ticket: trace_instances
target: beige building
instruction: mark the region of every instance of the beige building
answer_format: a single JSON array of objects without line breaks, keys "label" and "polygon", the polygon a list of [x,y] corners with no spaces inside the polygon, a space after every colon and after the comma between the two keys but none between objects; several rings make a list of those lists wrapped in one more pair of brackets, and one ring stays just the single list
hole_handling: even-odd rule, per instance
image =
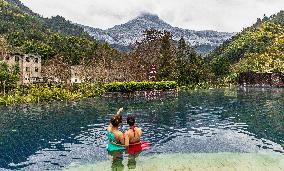
[{"label": "beige building", "polygon": [[79,65],[75,65],[77,66],[71,66],[71,84],[81,83],[84,82],[84,70],[85,70],[83,66]]},{"label": "beige building", "polygon": [[18,62],[19,63],[20,71],[20,84],[28,84],[42,82],[41,69],[41,59],[39,56],[31,55],[21,55],[17,54],[15,55],[9,55],[4,58],[4,61],[11,67],[15,66]]}]

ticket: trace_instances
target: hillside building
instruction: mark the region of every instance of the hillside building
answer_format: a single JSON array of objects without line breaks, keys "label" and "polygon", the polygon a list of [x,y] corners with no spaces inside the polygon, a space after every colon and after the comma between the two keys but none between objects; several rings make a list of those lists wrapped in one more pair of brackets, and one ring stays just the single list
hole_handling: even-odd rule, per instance
[{"label": "hillside building", "polygon": [[3,60],[7,63],[9,67],[13,67],[14,66],[18,63],[19,64],[20,72],[20,78],[19,83],[22,84],[28,84],[42,82],[43,80],[41,75],[41,71],[42,67],[41,64],[41,60],[40,56],[30,55],[26,55],[28,54],[22,55],[17,54],[13,55],[7,55]]},{"label": "hillside building", "polygon": [[84,73],[84,67],[80,65],[75,65],[77,66],[71,66],[71,84],[75,84],[84,82],[83,71]]}]

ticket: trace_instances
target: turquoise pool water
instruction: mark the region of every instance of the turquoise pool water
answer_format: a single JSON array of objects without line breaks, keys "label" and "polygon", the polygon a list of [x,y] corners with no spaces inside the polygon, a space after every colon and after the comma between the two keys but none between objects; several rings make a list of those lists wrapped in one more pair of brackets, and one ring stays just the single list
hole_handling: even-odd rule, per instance
[{"label": "turquoise pool water", "polygon": [[[0,107],[0,170],[60,170],[73,164],[84,165],[98,163],[111,160],[106,151],[106,127],[111,116],[119,107],[124,107],[124,118],[129,114],[136,114],[138,124],[144,131],[143,139],[152,143],[151,149],[140,154],[141,157],[149,157],[159,155],[182,153],[186,155],[196,153],[260,153],[265,152],[282,154],[284,150],[280,144],[284,144],[284,89],[260,89],[254,88],[246,89],[241,88],[231,90],[227,89],[180,92],[178,97],[155,99],[90,99],[73,102],[63,102],[50,104],[9,107]],[[120,128],[124,130],[128,127],[124,125]]]}]

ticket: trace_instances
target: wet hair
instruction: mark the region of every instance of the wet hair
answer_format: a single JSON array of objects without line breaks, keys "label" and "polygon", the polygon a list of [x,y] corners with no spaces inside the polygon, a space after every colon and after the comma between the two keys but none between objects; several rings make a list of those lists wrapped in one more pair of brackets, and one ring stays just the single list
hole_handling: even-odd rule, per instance
[{"label": "wet hair", "polygon": [[122,123],[122,115],[120,114],[116,114],[111,117],[114,117],[119,120],[120,123]]},{"label": "wet hair", "polygon": [[133,115],[129,115],[127,118],[127,123],[129,126],[133,126],[135,123],[135,117]]},{"label": "wet hair", "polygon": [[121,117],[118,115],[114,115],[113,117],[112,115],[111,121],[110,121],[113,127],[118,127],[121,122],[122,124],[122,117]]},{"label": "wet hair", "polygon": [[123,115],[119,114],[114,115],[116,116],[120,123],[122,123],[122,116]]}]

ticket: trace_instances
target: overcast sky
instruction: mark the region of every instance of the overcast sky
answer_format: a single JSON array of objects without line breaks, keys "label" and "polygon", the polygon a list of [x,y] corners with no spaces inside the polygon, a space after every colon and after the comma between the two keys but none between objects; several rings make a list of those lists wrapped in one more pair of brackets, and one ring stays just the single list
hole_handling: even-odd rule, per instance
[{"label": "overcast sky", "polygon": [[268,17],[284,9],[284,0],[21,0],[25,5],[29,7],[35,12],[47,17],[56,15],[60,15],[74,22],[90,26],[104,29],[112,27],[115,25],[124,23],[142,13],[150,13],[157,14],[159,17],[173,26],[189,29],[198,30],[212,30],[234,32],[242,31],[242,28],[252,25],[256,20],[258,18],[262,18],[265,13]]}]

